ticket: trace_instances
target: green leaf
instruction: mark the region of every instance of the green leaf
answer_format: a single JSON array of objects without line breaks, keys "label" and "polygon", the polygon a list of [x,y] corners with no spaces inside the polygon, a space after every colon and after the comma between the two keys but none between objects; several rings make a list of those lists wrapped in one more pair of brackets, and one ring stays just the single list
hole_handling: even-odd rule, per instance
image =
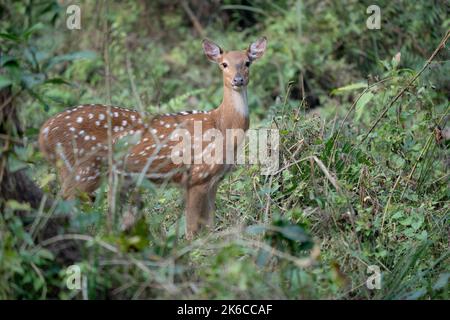
[{"label": "green leaf", "polygon": [[291,240],[303,242],[307,242],[311,239],[309,237],[304,230],[304,229],[297,225],[288,225],[290,226],[283,227],[280,232],[284,237],[289,239]]},{"label": "green leaf", "polygon": [[42,177],[39,184],[41,188],[45,187],[48,183],[55,180],[56,176],[55,174],[46,174],[46,175]]},{"label": "green leaf", "polygon": [[403,211],[398,211],[392,215],[392,219],[396,219],[396,220],[404,216],[404,215]]},{"label": "green leaf", "polygon": [[6,204],[6,206],[10,208],[15,211],[30,211],[31,209],[30,204],[28,203],[22,203],[18,202],[15,200],[8,200]]},{"label": "green leaf", "polygon": [[345,93],[346,92],[367,88],[367,83],[361,82],[357,82],[359,83],[355,83],[347,85],[343,87],[337,88],[331,91],[331,93],[332,95]]},{"label": "green leaf", "polygon": [[27,168],[27,163],[18,159],[14,156],[10,156],[8,160],[8,167],[11,172],[15,172],[22,169]]},{"label": "green leaf", "polygon": [[433,286],[433,290],[439,290],[443,288],[448,286],[450,277],[450,272],[446,272],[448,273],[444,273],[440,274],[438,279],[434,285]]},{"label": "green leaf", "polygon": [[374,96],[374,94],[369,91],[370,92],[365,92],[359,99],[356,104],[355,109],[355,120],[358,121],[361,117],[363,114],[365,110],[364,108],[367,104]]},{"label": "green leaf", "polygon": [[44,25],[40,22],[36,24],[27,29],[22,35],[22,36],[24,39],[28,39],[33,33],[44,28]]},{"label": "green leaf", "polygon": [[17,64],[17,61],[15,57],[8,55],[0,55],[0,66],[4,66],[4,65],[13,61],[14,62]]},{"label": "green leaf", "polygon": [[416,300],[420,298],[426,294],[427,290],[425,288],[421,288],[417,290],[409,293],[403,298],[406,300]]},{"label": "green leaf", "polygon": [[46,66],[45,65],[45,69],[49,69],[55,65],[62,62],[78,60],[79,59],[94,59],[98,56],[97,55],[94,51],[77,51],[79,52],[74,52],[67,54],[56,56],[49,59]]},{"label": "green leaf", "polygon": [[7,33],[0,33],[0,37],[6,39],[17,42],[21,42],[19,41],[21,40],[19,36],[13,34]]},{"label": "green leaf", "polygon": [[56,210],[56,212],[58,212],[62,214],[66,214],[71,212],[74,209],[75,205],[75,201],[71,200],[65,200],[67,201],[62,201],[58,202]]},{"label": "green leaf", "polygon": [[258,252],[257,259],[256,257],[256,262],[259,267],[262,267],[268,262],[271,255],[269,251],[264,249],[260,249]]},{"label": "green leaf", "polygon": [[258,224],[256,225],[252,225],[247,227],[246,232],[253,235],[256,235],[264,233],[266,231],[266,227],[263,225]]},{"label": "green leaf", "polygon": [[44,106],[44,111],[46,111],[46,113],[49,109],[49,107],[47,103],[43,100],[41,96],[34,92],[33,90],[29,89],[28,88],[28,93],[37,100]]},{"label": "green leaf", "polygon": [[49,250],[45,249],[41,249],[35,254],[41,258],[48,260],[53,260],[54,258],[54,256]]},{"label": "green leaf", "polygon": [[12,84],[12,81],[10,79],[3,75],[0,75],[0,89],[1,89],[8,86]]},{"label": "green leaf", "polygon": [[31,88],[37,85],[44,83],[45,79],[45,74],[41,73],[31,73],[29,74],[24,74],[21,79],[23,84],[26,88]]}]

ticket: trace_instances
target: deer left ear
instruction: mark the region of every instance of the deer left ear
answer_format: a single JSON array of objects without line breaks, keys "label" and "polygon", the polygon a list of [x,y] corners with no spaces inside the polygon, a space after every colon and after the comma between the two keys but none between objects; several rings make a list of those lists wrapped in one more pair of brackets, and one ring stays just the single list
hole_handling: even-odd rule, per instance
[{"label": "deer left ear", "polygon": [[211,41],[207,39],[204,39],[202,43],[203,49],[205,53],[209,60],[219,63],[221,56],[222,58],[223,51],[218,45]]},{"label": "deer left ear", "polygon": [[250,60],[252,61],[262,57],[266,49],[267,45],[267,38],[265,37],[261,37],[256,41],[251,44],[250,45],[247,50],[247,54]]}]

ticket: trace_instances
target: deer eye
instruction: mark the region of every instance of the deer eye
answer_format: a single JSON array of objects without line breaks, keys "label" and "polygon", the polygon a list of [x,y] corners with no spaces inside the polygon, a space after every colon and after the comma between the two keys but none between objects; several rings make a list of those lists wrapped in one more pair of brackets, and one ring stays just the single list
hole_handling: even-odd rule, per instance
[{"label": "deer eye", "polygon": [[227,68],[228,64],[224,62],[224,63],[221,64],[223,68]]},{"label": "deer eye", "polygon": [[246,61],[245,64],[246,67],[249,67],[251,63],[249,62],[251,61]]}]

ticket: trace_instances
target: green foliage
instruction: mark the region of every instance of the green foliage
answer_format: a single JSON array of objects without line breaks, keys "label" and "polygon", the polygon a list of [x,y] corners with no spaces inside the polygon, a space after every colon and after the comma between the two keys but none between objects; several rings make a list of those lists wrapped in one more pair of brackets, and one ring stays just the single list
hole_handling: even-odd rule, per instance
[{"label": "green foliage", "polygon": [[[180,192],[168,186],[158,189],[145,179],[138,191],[144,195],[144,205],[131,229],[123,228],[131,200],[119,204],[108,231],[107,181],[103,181],[94,202],[58,200],[52,209],[33,209],[27,204],[8,201],[0,205],[0,298],[34,299],[127,298],[300,299],[449,299],[448,223],[450,204],[448,142],[435,140],[435,133],[448,126],[449,110],[448,97],[449,77],[448,51],[440,54],[377,124],[382,111],[425,63],[450,25],[443,4],[427,1],[378,1],[382,11],[382,30],[366,30],[367,2],[285,1],[226,1],[198,16],[206,35],[227,49],[244,48],[259,35],[266,34],[270,43],[265,57],[252,66],[249,94],[252,127],[278,128],[280,133],[280,171],[271,177],[261,175],[259,165],[240,165],[220,186],[214,232],[204,232],[191,242],[184,240],[184,219]],[[167,5],[165,1],[143,2],[109,2],[108,9],[89,1],[82,2],[82,30],[65,30],[65,9],[56,0],[11,4],[0,23],[0,89],[11,86],[25,133],[9,132],[24,142],[1,151],[11,172],[25,168],[47,194],[58,195],[59,187],[53,170],[41,158],[34,143],[39,126],[50,116],[77,104],[100,102],[146,109],[152,113],[195,109],[210,110],[221,101],[221,79],[218,68],[202,55],[199,37],[181,6]],[[70,237],[82,250],[70,263],[80,266],[86,285],[80,290],[69,290],[66,285],[68,262],[59,260],[38,235],[49,218],[62,215],[71,217],[54,244],[64,247]],[[370,290],[365,287],[368,265],[378,265],[382,272],[382,289]],[[320,108],[312,110],[300,96],[302,76],[308,86],[308,94],[319,97]],[[106,65],[111,72],[111,97],[107,92]],[[125,141],[117,147],[117,157],[122,157],[126,151]],[[109,29],[108,39],[103,32],[106,21]]]}]

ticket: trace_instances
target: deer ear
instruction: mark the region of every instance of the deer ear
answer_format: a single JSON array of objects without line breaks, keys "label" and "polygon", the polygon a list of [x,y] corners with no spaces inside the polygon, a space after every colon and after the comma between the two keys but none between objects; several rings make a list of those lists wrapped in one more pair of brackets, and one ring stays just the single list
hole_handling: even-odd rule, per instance
[{"label": "deer ear", "polygon": [[202,43],[203,49],[208,59],[214,62],[219,62],[220,59],[223,53],[223,51],[218,45],[211,41],[207,39],[204,39]]},{"label": "deer ear", "polygon": [[265,37],[261,37],[256,41],[250,44],[250,45],[247,50],[247,54],[250,60],[252,61],[262,57],[266,49],[267,45],[267,38]]}]

